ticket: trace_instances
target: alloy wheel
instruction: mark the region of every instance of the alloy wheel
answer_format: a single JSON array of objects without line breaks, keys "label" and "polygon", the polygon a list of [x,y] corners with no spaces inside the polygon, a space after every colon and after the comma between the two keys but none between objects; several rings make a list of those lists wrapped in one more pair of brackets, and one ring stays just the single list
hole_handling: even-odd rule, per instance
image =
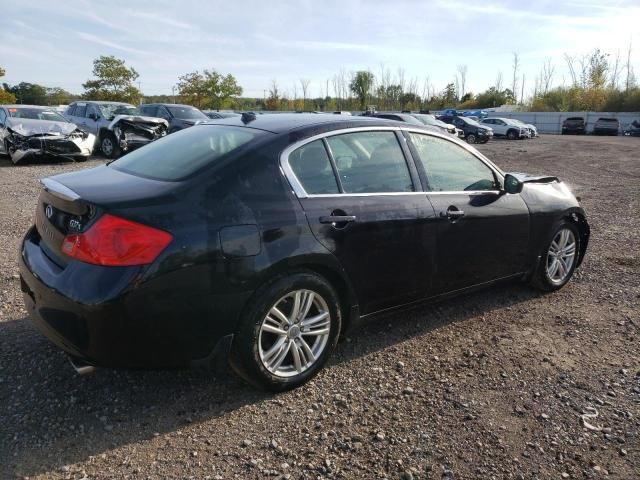
[{"label": "alloy wheel", "polygon": [[305,289],[292,291],[278,300],[270,309],[260,325],[258,340],[259,356],[264,367],[273,375],[284,378],[298,375],[312,367],[321,356],[328,343],[331,327],[331,315],[327,302],[316,292]]},{"label": "alloy wheel", "polygon": [[563,283],[569,275],[575,262],[576,248],[576,239],[572,230],[564,228],[558,231],[550,245],[548,250],[547,257],[546,272],[548,277],[551,282],[557,285]]},{"label": "alloy wheel", "polygon": [[112,140],[108,137],[107,137],[102,140],[101,149],[103,154],[108,157],[113,153],[113,144]]}]

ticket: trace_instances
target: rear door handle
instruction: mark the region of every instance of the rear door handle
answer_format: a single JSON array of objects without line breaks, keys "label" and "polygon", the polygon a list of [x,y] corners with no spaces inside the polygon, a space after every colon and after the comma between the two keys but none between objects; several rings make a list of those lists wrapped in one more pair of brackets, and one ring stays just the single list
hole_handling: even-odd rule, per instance
[{"label": "rear door handle", "polygon": [[327,216],[321,216],[319,219],[320,223],[327,224],[327,223],[332,224],[341,224],[348,223],[356,221],[356,216],[350,215],[331,215]]}]

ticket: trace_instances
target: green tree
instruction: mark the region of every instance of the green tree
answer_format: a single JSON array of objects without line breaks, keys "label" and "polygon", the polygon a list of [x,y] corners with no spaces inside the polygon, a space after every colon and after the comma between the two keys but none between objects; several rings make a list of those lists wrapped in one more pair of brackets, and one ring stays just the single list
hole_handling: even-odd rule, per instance
[{"label": "green tree", "polygon": [[365,110],[368,96],[374,82],[374,75],[368,71],[357,71],[350,82],[349,88],[359,100],[360,109]]},{"label": "green tree", "polygon": [[43,105],[47,103],[47,89],[41,85],[24,82],[20,82],[19,84],[12,87],[8,90],[16,97],[18,102],[22,104],[37,105]]},{"label": "green tree", "polygon": [[192,72],[179,77],[178,86],[179,95],[189,103],[199,108],[223,108],[229,105],[232,99],[242,94],[242,88],[238,85],[234,76],[230,74],[225,75],[221,74],[214,70],[205,70],[201,73],[198,71]]},{"label": "green tree", "polygon": [[93,75],[97,78],[88,80],[83,86],[85,90],[83,97],[87,99],[119,101],[134,103],[138,103],[142,96],[142,94],[139,89],[135,87],[133,82],[140,76],[134,68],[126,66],[124,60],[119,59],[114,56],[101,56],[93,61]]},{"label": "green tree", "polygon": [[[0,104],[12,104],[16,102],[16,98],[15,95],[8,91],[7,92],[6,84],[4,84],[3,88],[0,88]],[[0,77],[2,77],[6,74],[4,69],[0,67]]]},{"label": "green tree", "polygon": [[47,103],[50,105],[59,105],[68,104],[75,99],[75,95],[59,87],[53,87],[51,88],[46,88]]}]

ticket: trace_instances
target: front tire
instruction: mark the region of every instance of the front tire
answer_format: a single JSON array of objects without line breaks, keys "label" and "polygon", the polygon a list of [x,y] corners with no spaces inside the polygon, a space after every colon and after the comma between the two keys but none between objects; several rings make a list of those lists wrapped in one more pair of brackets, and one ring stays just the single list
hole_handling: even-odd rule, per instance
[{"label": "front tire", "polygon": [[114,135],[109,133],[102,136],[100,143],[100,148],[103,154],[108,158],[117,158],[120,154],[121,150],[116,139]]},{"label": "front tire", "polygon": [[510,140],[515,140],[519,137],[518,136],[517,132],[513,130],[509,130],[507,133],[507,138]]},{"label": "front tire", "polygon": [[466,140],[468,144],[475,144],[477,140],[475,134],[469,134],[468,136],[467,134]]},{"label": "front tire", "polygon": [[230,358],[231,367],[244,379],[256,387],[272,391],[282,391],[294,388],[306,382],[318,373],[327,361],[336,344],[341,327],[341,311],[338,295],[327,281],[314,273],[300,272],[277,279],[260,290],[246,308],[235,336]]},{"label": "front tire", "polygon": [[580,235],[578,229],[575,224],[564,219],[554,230],[554,232],[545,246],[536,270],[531,280],[532,286],[547,292],[558,290],[568,283],[572,276],[578,263],[580,248]]}]

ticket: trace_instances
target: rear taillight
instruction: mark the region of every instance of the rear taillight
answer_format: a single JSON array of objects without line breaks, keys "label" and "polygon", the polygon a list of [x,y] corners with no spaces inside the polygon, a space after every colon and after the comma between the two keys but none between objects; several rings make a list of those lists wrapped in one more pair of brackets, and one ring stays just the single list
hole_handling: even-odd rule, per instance
[{"label": "rear taillight", "polygon": [[84,233],[67,235],[64,239],[62,246],[62,252],[67,255],[78,260],[92,264],[108,266],[125,266],[151,264],[173,239],[171,234],[148,226],[111,215],[105,214]]}]

